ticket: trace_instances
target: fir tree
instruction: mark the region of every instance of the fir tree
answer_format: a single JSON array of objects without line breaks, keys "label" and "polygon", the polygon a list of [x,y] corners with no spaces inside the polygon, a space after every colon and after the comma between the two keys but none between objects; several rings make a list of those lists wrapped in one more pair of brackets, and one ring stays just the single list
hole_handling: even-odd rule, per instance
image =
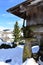
[{"label": "fir tree", "polygon": [[20,33],[20,29],[18,25],[18,24],[17,20],[14,26],[13,34],[14,38],[14,42],[15,42],[19,41]]}]

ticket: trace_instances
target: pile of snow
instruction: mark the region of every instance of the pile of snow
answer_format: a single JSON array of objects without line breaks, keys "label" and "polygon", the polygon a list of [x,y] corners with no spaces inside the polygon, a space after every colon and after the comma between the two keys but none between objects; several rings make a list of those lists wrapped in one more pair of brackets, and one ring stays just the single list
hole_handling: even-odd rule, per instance
[{"label": "pile of snow", "polygon": [[37,64],[33,58],[29,58],[31,59],[27,59],[22,65],[38,65],[38,62]]},{"label": "pile of snow", "polygon": [[11,65],[9,64],[4,62],[0,62],[0,65]]},{"label": "pile of snow", "polygon": [[39,50],[40,49],[38,45],[34,46],[32,48],[32,53],[37,53]]}]

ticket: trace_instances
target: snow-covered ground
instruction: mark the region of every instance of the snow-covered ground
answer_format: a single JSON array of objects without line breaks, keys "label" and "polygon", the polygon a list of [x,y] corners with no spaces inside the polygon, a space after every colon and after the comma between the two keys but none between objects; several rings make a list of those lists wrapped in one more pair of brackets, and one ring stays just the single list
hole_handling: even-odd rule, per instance
[{"label": "snow-covered ground", "polygon": [[[7,61],[8,64],[13,65],[21,65],[22,63],[22,61],[23,49],[24,46],[23,45],[21,46],[22,45],[15,47],[17,48],[7,49],[0,49],[0,62],[4,63],[5,62]],[[10,60],[10,61],[9,62],[9,60]],[[4,65],[4,64],[3,63],[3,65]]]},{"label": "snow-covered ground", "polygon": [[0,62],[0,65],[11,65],[9,64],[4,62]]},{"label": "snow-covered ground", "polygon": [[[19,46],[17,46],[16,48],[9,48],[9,49],[0,49],[0,65],[38,65],[33,58],[31,58],[30,59],[28,58],[24,63],[22,63],[23,49],[24,48],[24,45],[19,45]],[[35,51],[36,50],[38,51],[37,49],[39,49],[39,47],[38,46],[36,47],[36,46],[32,47],[32,51]],[[43,62],[40,61],[38,63],[41,63],[41,65],[43,65]],[[36,49],[36,48],[38,48]],[[33,52],[34,53],[34,52]]]}]

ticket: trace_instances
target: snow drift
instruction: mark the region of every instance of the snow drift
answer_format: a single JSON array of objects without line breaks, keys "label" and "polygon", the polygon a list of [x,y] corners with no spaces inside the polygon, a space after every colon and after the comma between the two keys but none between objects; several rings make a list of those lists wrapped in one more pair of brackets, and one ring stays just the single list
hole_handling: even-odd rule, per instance
[{"label": "snow drift", "polygon": [[27,59],[22,65],[38,65],[38,62],[37,64],[33,58],[29,58],[31,59]]},{"label": "snow drift", "polygon": [[0,65],[11,65],[9,64],[4,62],[0,62]]}]

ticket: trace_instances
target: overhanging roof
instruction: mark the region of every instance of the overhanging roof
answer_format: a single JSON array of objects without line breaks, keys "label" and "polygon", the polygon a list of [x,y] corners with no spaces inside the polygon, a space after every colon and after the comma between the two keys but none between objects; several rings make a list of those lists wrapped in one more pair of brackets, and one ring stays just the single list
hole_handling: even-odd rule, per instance
[{"label": "overhanging roof", "polygon": [[[28,15],[32,15],[31,14],[32,13],[36,10],[32,8],[39,6],[37,7],[39,7],[43,5],[43,1],[42,0],[38,0],[34,1],[35,0],[28,0],[30,1],[26,1],[19,4],[15,6],[8,9],[7,12],[9,12],[21,18],[26,19],[25,15],[26,16],[25,12],[29,11],[28,12]],[[25,11],[22,10],[23,8],[24,10]],[[42,3],[41,5],[39,4]],[[22,9],[21,10],[21,8],[22,8]],[[31,13],[30,12],[31,10]]]}]

